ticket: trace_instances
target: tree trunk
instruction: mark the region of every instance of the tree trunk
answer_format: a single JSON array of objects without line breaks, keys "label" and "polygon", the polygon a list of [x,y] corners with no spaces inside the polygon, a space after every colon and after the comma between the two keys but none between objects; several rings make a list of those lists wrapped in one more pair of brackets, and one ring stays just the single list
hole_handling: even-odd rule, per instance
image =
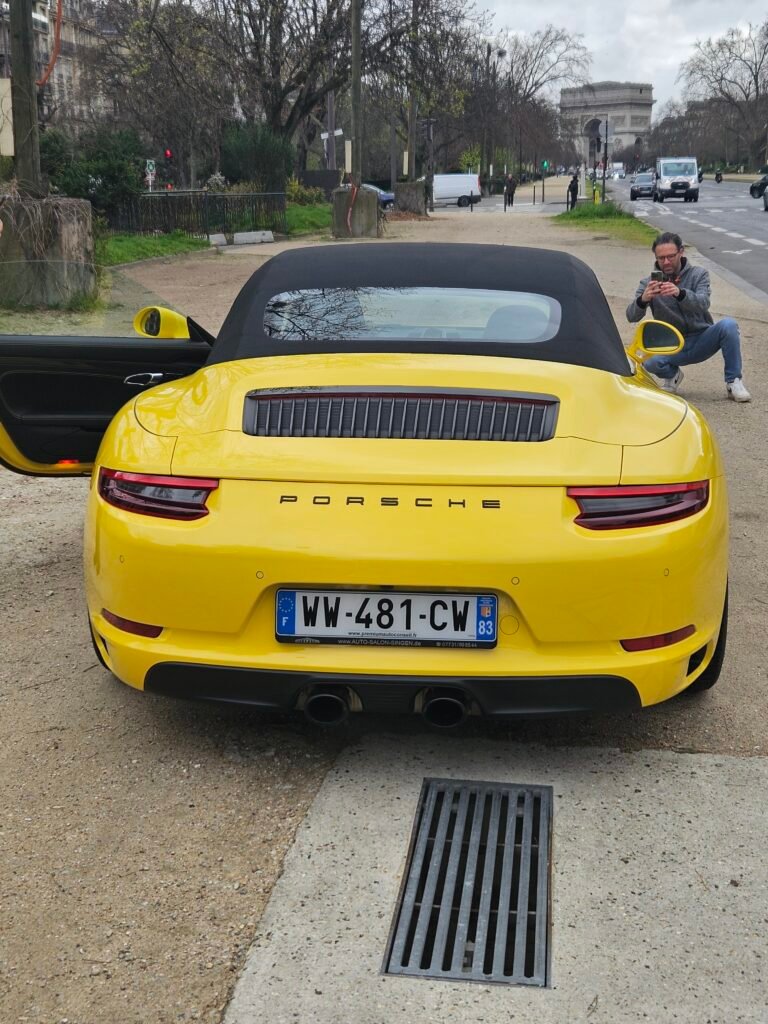
[{"label": "tree trunk", "polygon": [[42,196],[39,144],[37,94],[35,82],[34,41],[31,0],[15,0],[10,9],[11,51],[13,73],[11,81],[12,106],[15,158],[15,173],[20,191],[31,196]]}]

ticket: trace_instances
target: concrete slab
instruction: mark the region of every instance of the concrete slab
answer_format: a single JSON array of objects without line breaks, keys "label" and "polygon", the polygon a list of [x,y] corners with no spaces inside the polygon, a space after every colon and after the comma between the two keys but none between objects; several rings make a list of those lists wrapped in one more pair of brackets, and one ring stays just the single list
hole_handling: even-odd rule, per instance
[{"label": "concrete slab", "polygon": [[211,245],[227,246],[228,242],[225,234],[210,234],[209,237],[209,241]]},{"label": "concrete slab", "polygon": [[274,242],[274,238],[273,231],[258,231],[238,232],[234,234],[233,241],[235,245],[240,245],[260,243]]},{"label": "concrete slab", "polygon": [[[291,849],[225,1017],[225,1024],[304,1024],[406,1024],[535,1021],[539,1024],[625,1024],[646,1021],[662,1024],[762,1024],[768,1021],[768,860],[768,811],[763,797],[768,781],[766,760],[663,752],[626,753],[604,749],[549,749],[489,741],[405,736],[367,738],[346,753],[325,781]],[[544,784],[554,786],[552,989],[531,989],[393,977],[380,974],[421,782],[427,776]]]}]

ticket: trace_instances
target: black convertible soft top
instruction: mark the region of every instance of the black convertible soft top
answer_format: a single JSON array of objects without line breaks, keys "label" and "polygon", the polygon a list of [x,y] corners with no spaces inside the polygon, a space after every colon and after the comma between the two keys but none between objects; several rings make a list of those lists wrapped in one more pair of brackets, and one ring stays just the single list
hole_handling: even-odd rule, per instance
[{"label": "black convertible soft top", "polygon": [[[340,352],[413,352],[502,356],[550,361],[585,366],[628,376],[631,372],[618,330],[596,276],[586,264],[568,254],[545,249],[465,243],[372,243],[339,243],[282,252],[256,271],[241,289],[223,325],[207,362],[212,363],[262,356]],[[536,344],[452,339],[374,339],[370,338],[321,342],[279,340],[264,333],[264,309],[272,296],[299,290],[359,287],[397,288],[402,287],[469,288],[539,293],[559,301],[563,313],[558,331],[551,339]]]}]

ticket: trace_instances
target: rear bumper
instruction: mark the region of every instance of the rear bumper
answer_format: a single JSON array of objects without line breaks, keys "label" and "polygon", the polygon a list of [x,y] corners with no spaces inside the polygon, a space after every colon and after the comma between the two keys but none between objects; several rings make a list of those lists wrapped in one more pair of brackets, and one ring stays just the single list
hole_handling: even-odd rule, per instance
[{"label": "rear bumper", "polygon": [[144,684],[145,692],[171,697],[247,705],[264,710],[299,710],[310,691],[329,687],[346,689],[353,710],[383,714],[405,714],[420,711],[423,695],[432,688],[457,691],[470,701],[481,714],[492,716],[543,716],[606,711],[629,711],[641,707],[640,694],[630,681],[619,676],[487,677],[420,677],[270,671],[167,662],[154,665],[148,672]]}]

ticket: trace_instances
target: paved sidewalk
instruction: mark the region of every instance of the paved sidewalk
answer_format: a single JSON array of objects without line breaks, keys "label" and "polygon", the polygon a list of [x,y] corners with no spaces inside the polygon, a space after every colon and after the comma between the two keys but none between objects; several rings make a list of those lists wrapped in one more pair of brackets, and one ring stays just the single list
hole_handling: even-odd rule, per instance
[{"label": "paved sidewalk", "polygon": [[[289,853],[225,1018],[225,1024],[452,1024],[526,1022],[541,1024],[645,1024],[763,1024],[767,1021],[768,877],[768,809],[759,796],[768,784],[766,760],[656,752],[625,753],[612,749],[558,749],[420,736],[368,738],[345,753],[325,781]],[[424,776],[554,786],[552,889],[552,989],[391,977],[380,974],[421,784]]]}]

